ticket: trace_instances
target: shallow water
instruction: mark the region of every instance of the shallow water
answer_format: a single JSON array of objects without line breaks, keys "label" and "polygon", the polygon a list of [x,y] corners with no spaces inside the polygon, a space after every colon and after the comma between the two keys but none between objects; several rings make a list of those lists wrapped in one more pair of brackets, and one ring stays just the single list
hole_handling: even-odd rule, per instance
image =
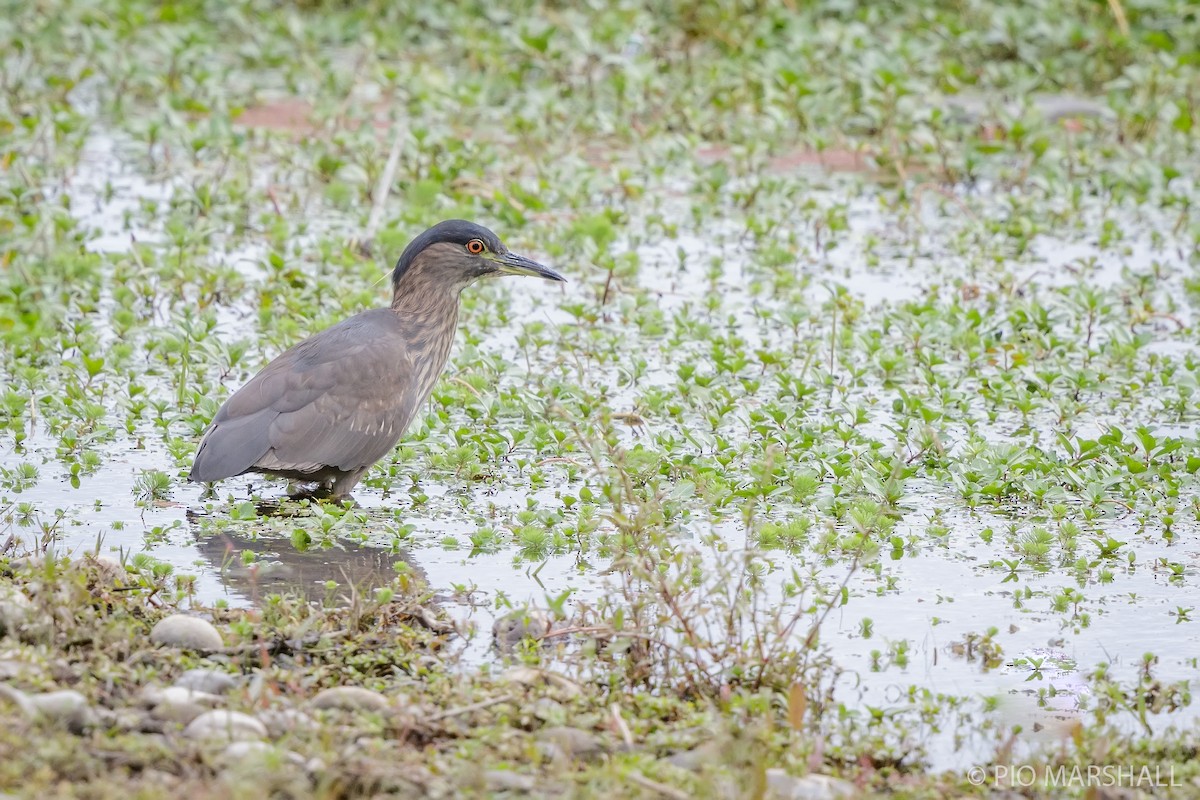
[{"label": "shallow water", "polygon": [[[1160,654],[1159,679],[1192,678],[1200,637],[1168,612],[1193,603],[1199,550],[1193,519],[1173,542],[1143,533],[1133,515],[1113,516],[1102,524],[1107,535],[1137,544],[1137,564],[1115,560],[1113,583],[1088,582],[1084,591],[1091,624],[1083,627],[1049,606],[1049,595],[1077,583],[1070,571],[1055,564],[1039,574],[1023,568],[1019,584],[988,562],[1011,555],[998,536],[989,546],[979,532],[1029,523],[1018,508],[1008,517],[986,509],[970,511],[951,487],[910,482],[897,532],[920,536],[936,514],[951,533],[941,541],[924,541],[916,554],[891,561],[885,551],[879,576],[864,570],[849,582],[854,601],[829,616],[823,638],[837,662],[861,677],[857,686],[843,685],[840,699],[861,708],[901,703],[910,685],[967,698],[1001,695],[1003,715],[1048,725],[1077,716],[1075,701],[1088,693],[1082,674],[1104,661],[1122,678],[1136,676],[1143,652]],[[225,506],[202,498],[203,488],[176,479],[167,502],[140,503],[135,482],[145,470],[172,468],[160,441],[148,437],[143,448],[120,444],[106,448],[104,467],[72,488],[48,438],[35,433],[17,453],[7,441],[0,449],[0,469],[31,461],[41,470],[36,485],[0,499],[0,507],[29,502],[44,521],[60,508],[65,514],[53,547],[69,552],[145,553],[195,577],[198,601],[248,605],[270,592],[289,587],[315,600],[337,599],[352,586],[361,593],[389,580],[399,559],[423,576],[464,629],[477,631],[464,644],[468,663],[492,659],[490,633],[498,595],[517,605],[546,606],[546,599],[573,589],[575,601],[595,599],[605,591],[605,578],[570,551],[530,564],[511,546],[474,554],[467,539],[477,526],[463,508],[496,507],[504,518],[523,510],[531,496],[544,508],[559,502],[554,488],[529,493],[512,480],[499,490],[421,482],[428,504],[410,513],[405,495],[362,486],[355,496],[369,521],[365,541],[299,553],[286,538],[201,533],[200,521],[226,514]],[[946,243],[963,223],[926,200],[917,220],[896,218],[881,205],[875,191],[829,179],[809,194],[819,203],[846,205],[846,224],[831,250],[798,255],[813,262],[807,295],[815,306],[829,298],[828,285],[843,287],[862,302],[866,314],[976,278]],[[737,319],[750,343],[768,342],[779,333],[754,321],[755,307],[765,301],[744,291],[751,274],[738,226],[733,223],[696,230],[681,225],[679,237],[639,245],[638,290],[650,292],[665,312],[704,302],[710,290],[703,274],[713,257],[723,260],[721,312]],[[123,164],[117,139],[102,131],[92,134],[68,188],[73,214],[95,232],[87,246],[110,253],[159,238],[154,226],[126,221],[142,200],[167,201],[179,185],[172,179],[154,180]],[[1035,289],[1086,281],[1103,288],[1173,257],[1168,219],[1142,211],[1119,252],[1097,245],[1084,223],[1077,236],[1035,236],[1028,251],[1006,266],[1013,279]],[[555,326],[570,323],[555,292],[540,287],[511,291],[514,320],[529,312]],[[953,653],[951,645],[995,627],[1008,668],[986,670]],[[947,736],[932,738],[930,757],[938,768],[969,763],[998,744],[982,735],[957,753]],[[651,353],[643,385],[615,390],[608,396],[615,410],[633,406],[639,390],[672,373],[671,353]],[[1151,321],[1149,351],[1179,359],[1195,353],[1195,344],[1176,337],[1174,325]],[[280,496],[284,485],[248,476],[223,483],[220,497]],[[255,335],[247,315],[229,307],[219,312],[220,336],[230,339]],[[1033,681],[1017,657],[1041,658],[1047,651],[1077,666],[1045,671],[1045,680]],[[910,644],[908,665],[872,670],[873,654],[902,639]],[[521,359],[515,322],[488,341],[488,347],[515,363]],[[745,532],[736,523],[696,520],[691,533],[723,532],[734,548],[745,546]],[[253,248],[220,255],[255,281],[264,279]],[[415,528],[397,551],[387,536],[371,534],[399,520]],[[1051,685],[1062,692],[1050,709],[1039,709],[1031,693]],[[867,423],[874,436],[885,439],[892,416],[883,409]],[[1195,436],[1195,422],[1170,426],[1148,419],[1163,434]],[[1173,579],[1154,563],[1160,558],[1189,565],[1181,578]],[[1103,416],[1079,421],[1078,431],[1094,436],[1107,426]],[[1010,434],[1003,419],[987,436],[1003,443]],[[1017,586],[1035,594],[1019,609],[1012,593]],[[31,527],[12,528],[31,547],[37,534]],[[1034,419],[1031,426],[1052,435],[1053,420]],[[897,232],[923,226],[919,243]],[[1175,314],[1182,324],[1191,324],[1189,305]],[[584,287],[572,283],[564,298],[580,297]],[[863,618],[873,620],[873,636],[862,636]],[[775,554],[781,576],[791,557]],[[1186,271],[1180,267],[1169,278],[1178,285]],[[1175,721],[1185,724],[1195,716],[1189,710]],[[332,592],[323,585],[330,579],[343,586]],[[472,588],[469,603],[455,589]],[[532,296],[544,295],[533,313]]]}]

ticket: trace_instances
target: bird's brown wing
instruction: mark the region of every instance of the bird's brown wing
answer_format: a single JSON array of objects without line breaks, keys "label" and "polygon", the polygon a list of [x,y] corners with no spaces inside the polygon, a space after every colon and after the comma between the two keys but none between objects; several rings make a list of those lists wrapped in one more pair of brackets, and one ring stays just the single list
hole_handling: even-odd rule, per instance
[{"label": "bird's brown wing", "polygon": [[280,355],[224,403],[200,443],[190,477],[192,481],[210,482],[256,469],[301,475],[336,469],[347,472],[371,465],[394,447],[421,400],[405,389],[410,386],[413,364],[393,312],[383,309],[361,313],[308,339]]}]

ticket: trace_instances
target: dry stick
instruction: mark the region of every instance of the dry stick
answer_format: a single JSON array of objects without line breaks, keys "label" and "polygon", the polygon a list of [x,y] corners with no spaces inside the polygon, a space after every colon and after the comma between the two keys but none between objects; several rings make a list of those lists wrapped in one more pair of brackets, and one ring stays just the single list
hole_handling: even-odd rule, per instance
[{"label": "dry stick", "polygon": [[635,745],[630,729],[622,717],[618,703],[613,703],[610,707],[610,711],[614,725],[618,730],[621,735],[624,742],[628,749],[632,750]]},{"label": "dry stick", "polygon": [[692,796],[685,792],[667,785],[650,779],[639,772],[635,771],[630,771],[626,776],[630,781],[644,788],[649,789],[673,800],[689,800]]},{"label": "dry stick", "polygon": [[1118,27],[1123,36],[1130,36],[1130,28],[1123,8],[1119,0],[1108,0],[1108,5],[1114,17]]},{"label": "dry stick", "polygon": [[434,722],[484,709],[497,704],[513,701],[515,698],[509,694],[504,694],[468,705],[452,709],[431,716],[426,720],[429,722]]},{"label": "dry stick", "polygon": [[452,382],[460,384],[468,390],[477,400],[483,400],[479,392],[465,380],[456,376],[450,379]]},{"label": "dry stick", "polygon": [[[661,573],[658,577],[658,594],[672,615],[678,622],[691,645],[697,649],[701,649],[698,642],[702,641],[696,632],[693,626],[680,607],[676,596],[671,591]],[[697,657],[688,659],[705,678],[711,680],[712,676]],[[644,566],[653,575],[653,565],[647,562]]]},{"label": "dry stick", "polygon": [[620,635],[618,631],[608,625],[601,626],[579,626],[554,629],[538,637],[538,641],[544,641],[553,638],[577,634],[598,633],[602,633],[614,636]]},{"label": "dry stick", "polygon": [[601,301],[601,307],[606,306],[609,296],[614,270],[610,269],[607,276]]},{"label": "dry stick", "polygon": [[273,187],[268,187],[266,191],[267,196],[270,201],[276,215],[280,217],[284,216],[282,212]]},{"label": "dry stick", "polygon": [[393,139],[393,143],[382,173],[376,187],[374,201],[368,219],[360,247],[369,253],[381,223],[384,210],[397,169],[404,141],[403,131],[397,131]]},{"label": "dry stick", "polygon": [[1167,320],[1175,324],[1181,332],[1187,328],[1186,324],[1174,315],[1164,312],[1156,312],[1150,315],[1150,319],[1159,318]]}]

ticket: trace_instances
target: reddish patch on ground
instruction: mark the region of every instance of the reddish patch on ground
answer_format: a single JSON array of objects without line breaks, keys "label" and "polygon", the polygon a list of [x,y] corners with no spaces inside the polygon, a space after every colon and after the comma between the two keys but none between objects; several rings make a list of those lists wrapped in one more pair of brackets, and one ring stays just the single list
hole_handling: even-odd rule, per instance
[{"label": "reddish patch on ground", "polygon": [[312,119],[313,108],[309,103],[298,98],[286,98],[246,108],[233,122],[244,127],[303,133],[312,131],[314,127]]},{"label": "reddish patch on ground", "polygon": [[[867,153],[847,149],[830,148],[823,150],[799,149],[771,158],[767,164],[773,171],[785,172],[808,168],[816,168],[837,172],[869,172],[875,168]],[[707,165],[727,160],[732,156],[729,148],[721,145],[710,145],[697,149],[696,158]]]},{"label": "reddish patch on ground", "polygon": [[823,150],[799,150],[778,156],[770,160],[771,168],[780,171],[787,171],[805,168],[816,167],[838,172],[865,172],[873,170],[873,165],[863,152],[844,149],[832,148]]},{"label": "reddish patch on ground", "polygon": [[697,149],[696,154],[697,159],[707,164],[715,163],[726,159],[730,157],[730,148],[722,146],[707,146]]}]

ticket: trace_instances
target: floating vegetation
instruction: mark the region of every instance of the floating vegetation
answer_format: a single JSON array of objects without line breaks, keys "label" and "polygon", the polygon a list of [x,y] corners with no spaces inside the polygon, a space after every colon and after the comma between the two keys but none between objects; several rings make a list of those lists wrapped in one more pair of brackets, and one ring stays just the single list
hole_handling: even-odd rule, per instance
[{"label": "floating vegetation", "polygon": [[[1113,787],[1182,798],[1195,790],[1196,536],[1200,529],[1198,116],[1200,19],[1188,3],[876,4],[640,3],[466,7],[415,4],[99,3],[19,4],[0,23],[0,716],[0,791],[59,796],[360,796],[833,797],[877,791],[923,798],[1010,790],[1070,797]],[[366,474],[353,505],[287,501],[278,485],[249,475],[208,488],[185,482],[199,437],[223,400],[284,348],[356,312],[385,303],[387,269],[414,233],[449,217],[475,219],[571,279],[560,292],[491,284],[463,297],[458,341],[445,374],[397,449]]]}]

